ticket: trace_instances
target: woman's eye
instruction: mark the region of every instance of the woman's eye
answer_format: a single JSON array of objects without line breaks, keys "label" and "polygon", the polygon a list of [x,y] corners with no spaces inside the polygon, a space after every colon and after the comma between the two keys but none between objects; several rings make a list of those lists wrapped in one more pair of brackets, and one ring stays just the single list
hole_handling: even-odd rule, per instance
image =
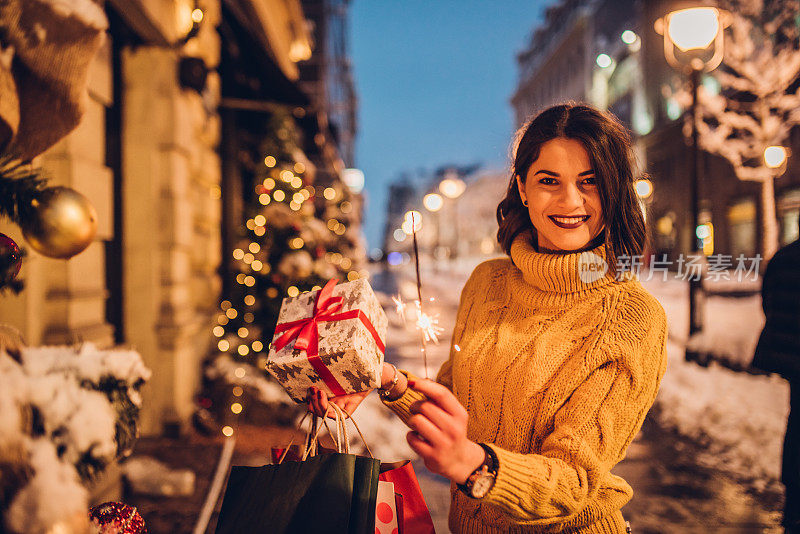
[{"label": "woman's eye", "polygon": [[590,177],[592,178],[587,178],[583,180],[584,185],[596,185],[596,178],[594,177]]},{"label": "woman's eye", "polygon": [[553,178],[548,177],[544,177],[539,179],[539,183],[545,185],[553,185],[557,183],[555,179]]}]

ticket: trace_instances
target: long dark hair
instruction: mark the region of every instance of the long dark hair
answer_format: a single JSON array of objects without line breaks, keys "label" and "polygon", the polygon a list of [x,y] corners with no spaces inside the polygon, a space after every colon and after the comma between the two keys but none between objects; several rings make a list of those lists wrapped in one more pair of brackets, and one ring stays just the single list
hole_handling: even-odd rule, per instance
[{"label": "long dark hair", "polygon": [[498,206],[496,214],[499,227],[496,239],[507,255],[516,236],[527,230],[532,230],[535,245],[537,240],[527,207],[523,205],[516,182],[517,175],[524,184],[530,167],[538,157],[543,144],[555,138],[566,138],[580,141],[587,151],[598,183],[605,227],[604,236],[609,266],[613,271],[618,257],[641,255],[645,246],[646,236],[645,221],[634,186],[634,162],[630,133],[611,113],[598,110],[587,105],[570,103],[548,108],[526,123],[517,133],[513,155],[512,171],[506,194]]}]

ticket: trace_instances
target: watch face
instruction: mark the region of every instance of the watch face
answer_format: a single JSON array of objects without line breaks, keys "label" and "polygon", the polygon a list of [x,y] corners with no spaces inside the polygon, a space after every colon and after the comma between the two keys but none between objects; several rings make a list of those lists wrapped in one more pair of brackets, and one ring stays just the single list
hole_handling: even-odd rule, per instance
[{"label": "watch face", "polygon": [[494,476],[487,474],[485,474],[480,476],[474,481],[471,492],[473,497],[479,499],[484,497],[490,490],[494,484]]}]

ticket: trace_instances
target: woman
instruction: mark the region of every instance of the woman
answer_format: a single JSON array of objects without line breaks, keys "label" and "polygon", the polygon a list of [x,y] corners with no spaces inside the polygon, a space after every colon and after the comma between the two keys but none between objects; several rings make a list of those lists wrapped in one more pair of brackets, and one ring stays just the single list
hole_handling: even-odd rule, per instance
[{"label": "woman", "polygon": [[[406,439],[423,460],[428,468],[454,482],[449,524],[454,532],[556,532],[611,533],[626,532],[620,508],[632,498],[632,487],[609,471],[622,459],[653,401],[666,366],[666,318],[661,305],[628,273],[614,271],[630,257],[641,254],[646,236],[643,217],[633,186],[634,176],[629,134],[613,116],[584,105],[567,104],[548,109],[524,126],[516,149],[509,189],[497,209],[498,241],[510,257],[486,261],[476,268],[463,289],[449,358],[440,369],[436,382],[422,380],[384,365],[382,400],[412,428]],[[309,400],[310,408],[323,415],[328,408],[325,395],[314,389]],[[365,393],[332,399],[351,414]]]}]

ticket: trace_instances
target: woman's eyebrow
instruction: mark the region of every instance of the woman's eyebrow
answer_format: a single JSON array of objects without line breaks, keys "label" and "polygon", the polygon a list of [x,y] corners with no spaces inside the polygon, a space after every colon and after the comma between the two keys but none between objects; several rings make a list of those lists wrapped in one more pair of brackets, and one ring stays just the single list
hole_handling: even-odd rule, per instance
[{"label": "woman's eyebrow", "polygon": [[[542,169],[535,172],[534,175],[543,174],[549,175],[555,177],[560,177],[560,175],[556,172],[544,169]],[[586,176],[595,174],[594,170],[590,169],[582,172],[577,176]]]}]

